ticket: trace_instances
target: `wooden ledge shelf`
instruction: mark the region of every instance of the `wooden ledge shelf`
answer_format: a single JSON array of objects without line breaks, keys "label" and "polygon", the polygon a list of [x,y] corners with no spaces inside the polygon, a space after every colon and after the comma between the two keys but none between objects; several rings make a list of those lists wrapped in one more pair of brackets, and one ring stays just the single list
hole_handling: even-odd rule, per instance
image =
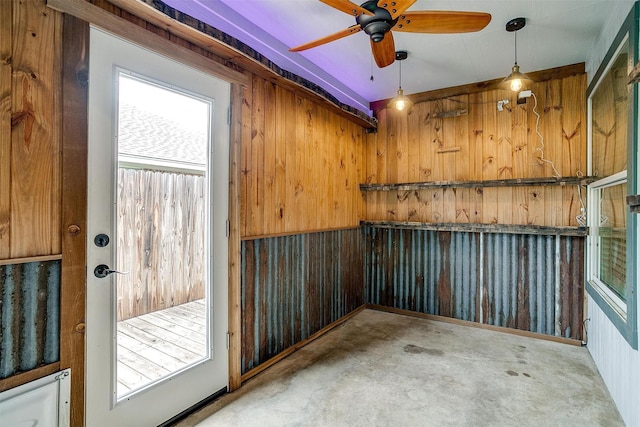
[{"label": "wooden ledge shelf", "polygon": [[438,181],[424,182],[387,184],[360,184],[360,191],[405,191],[418,190],[432,188],[467,188],[490,187],[540,186],[559,185],[586,185],[594,181],[594,177],[580,177],[573,176],[569,177],[563,177],[523,178],[477,181]]},{"label": "wooden ledge shelf", "polygon": [[391,221],[361,221],[359,225],[377,228],[396,229],[410,229],[421,230],[442,231],[498,233],[515,234],[540,235],[554,235],[583,237],[588,235],[588,227],[560,226],[519,225],[497,224],[465,223],[434,223]]}]

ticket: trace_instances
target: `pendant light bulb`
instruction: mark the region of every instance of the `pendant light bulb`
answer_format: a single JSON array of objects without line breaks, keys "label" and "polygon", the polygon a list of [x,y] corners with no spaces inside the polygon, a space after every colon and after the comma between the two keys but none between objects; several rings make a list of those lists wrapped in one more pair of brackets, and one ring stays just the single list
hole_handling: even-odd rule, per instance
[{"label": "pendant light bulb", "polygon": [[510,84],[510,89],[515,92],[521,91],[519,90],[522,89],[523,85],[521,80],[519,79],[513,79]]},{"label": "pendant light bulb", "polygon": [[517,62],[517,31],[523,28],[526,24],[526,18],[515,18],[506,23],[506,30],[509,32],[514,32],[514,65],[512,68],[512,72],[501,82],[499,86],[505,89],[509,89],[514,92],[518,92],[525,88],[526,85],[533,81],[526,75],[520,72],[519,66]]},{"label": "pendant light bulb", "polygon": [[397,93],[397,95],[392,102],[394,103],[394,108],[398,111],[402,111],[406,109],[410,104],[410,102],[407,97],[403,94],[403,90],[400,88]]}]

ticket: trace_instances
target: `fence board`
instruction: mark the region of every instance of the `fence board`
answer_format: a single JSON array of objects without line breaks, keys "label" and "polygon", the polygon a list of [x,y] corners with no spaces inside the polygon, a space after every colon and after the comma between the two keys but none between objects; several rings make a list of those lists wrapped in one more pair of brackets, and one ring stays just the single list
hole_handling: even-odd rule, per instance
[{"label": "fence board", "polygon": [[122,320],[203,298],[205,294],[205,248],[204,239],[206,227],[205,218],[205,176],[119,168],[117,231],[117,265],[119,270],[131,272],[126,275],[117,275],[118,297],[118,319]]}]

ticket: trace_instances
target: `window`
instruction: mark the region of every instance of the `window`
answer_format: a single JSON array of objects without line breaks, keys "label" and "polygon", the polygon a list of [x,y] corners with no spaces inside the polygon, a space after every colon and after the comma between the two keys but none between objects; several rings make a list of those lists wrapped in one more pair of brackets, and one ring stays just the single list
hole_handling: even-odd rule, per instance
[{"label": "window", "polygon": [[628,85],[628,74],[638,61],[637,22],[638,7],[636,5],[629,15],[588,89],[588,115],[589,175],[596,176],[597,180],[590,184],[588,192],[589,202],[588,217],[589,233],[587,251],[587,291],[633,348],[637,348],[637,284],[635,279],[637,236],[637,220],[635,215],[629,215],[626,197],[635,191],[635,160],[638,118],[637,113],[638,92],[637,85]]},{"label": "window", "polygon": [[590,227],[590,275],[589,280],[596,289],[621,318],[626,320],[627,312],[627,276],[626,271],[627,235],[627,218],[625,201],[627,185],[626,180],[626,170],[592,184],[589,191],[590,209],[589,223]]}]

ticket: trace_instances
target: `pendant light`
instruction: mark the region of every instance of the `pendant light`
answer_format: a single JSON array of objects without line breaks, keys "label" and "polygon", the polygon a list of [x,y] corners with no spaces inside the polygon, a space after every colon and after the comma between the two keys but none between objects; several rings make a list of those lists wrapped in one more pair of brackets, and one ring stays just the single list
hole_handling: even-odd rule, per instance
[{"label": "pendant light", "polygon": [[509,20],[506,25],[506,31],[514,33],[514,54],[515,58],[514,65],[512,68],[512,72],[500,83],[500,87],[511,90],[515,92],[519,92],[525,88],[527,84],[531,83],[532,79],[520,72],[519,66],[517,62],[517,31],[523,28],[526,24],[526,19],[522,17]]},{"label": "pendant light", "polygon": [[406,59],[408,55],[407,51],[397,51],[395,54],[395,60],[399,62],[399,88],[396,97],[395,96],[387,106],[391,108],[394,108],[398,111],[408,110],[413,104],[407,96],[403,94],[402,83],[402,61]]}]

